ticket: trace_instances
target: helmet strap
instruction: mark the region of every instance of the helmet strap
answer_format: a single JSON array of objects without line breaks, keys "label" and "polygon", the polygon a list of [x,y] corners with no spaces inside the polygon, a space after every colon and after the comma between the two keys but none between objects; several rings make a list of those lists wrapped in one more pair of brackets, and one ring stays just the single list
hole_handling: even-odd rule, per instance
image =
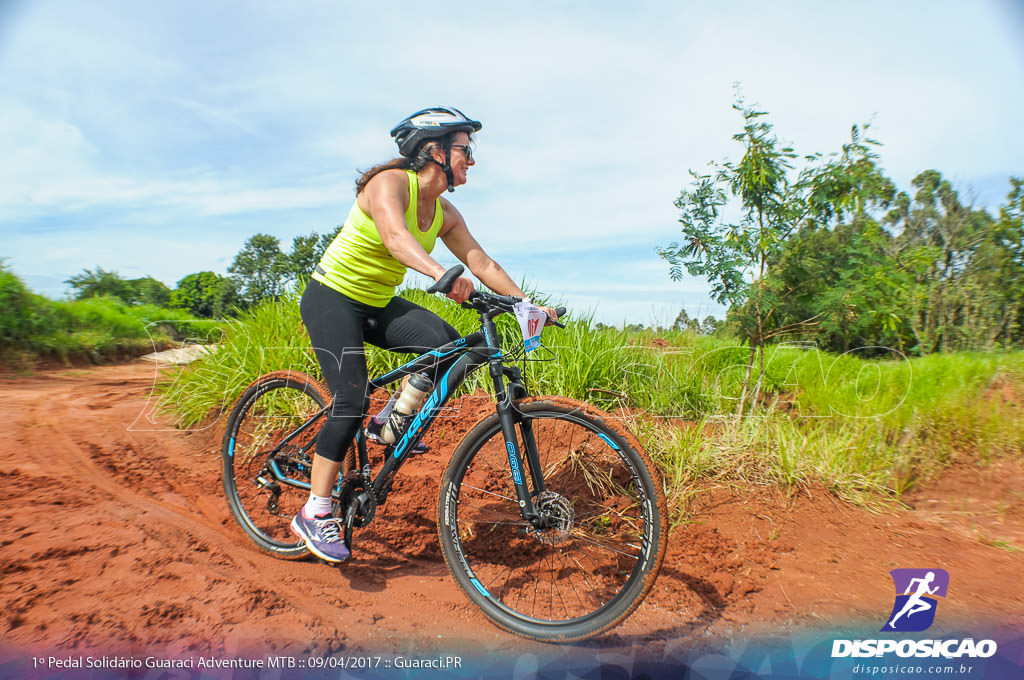
[{"label": "helmet strap", "polygon": [[448,192],[454,192],[454,175],[450,164],[451,160],[451,147],[450,138],[446,137],[442,143],[445,154],[445,162],[443,163],[434,158],[433,154],[428,153],[424,150],[419,151],[421,155],[425,156],[428,161],[437,165],[443,169],[448,183]]},{"label": "helmet strap", "polygon": [[453,172],[450,163],[451,150],[450,139],[446,138],[444,143],[445,155],[445,163],[443,167],[448,183],[448,192],[455,192]]}]

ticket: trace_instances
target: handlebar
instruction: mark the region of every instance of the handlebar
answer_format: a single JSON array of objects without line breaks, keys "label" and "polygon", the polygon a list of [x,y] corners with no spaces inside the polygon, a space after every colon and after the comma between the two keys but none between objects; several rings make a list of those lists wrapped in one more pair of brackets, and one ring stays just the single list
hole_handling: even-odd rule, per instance
[{"label": "handlebar", "polygon": [[[513,313],[513,305],[523,300],[516,296],[501,296],[477,290],[474,290],[466,301],[462,303],[462,307],[484,313],[491,311],[496,311]],[[462,275],[465,269],[463,265],[456,265],[450,269],[430,287],[425,291],[429,293],[442,293],[446,294],[451,291],[452,286],[457,278]],[[566,313],[566,307],[560,307],[554,311],[559,318]],[[554,319],[548,318],[548,322],[560,328],[566,327]]]},{"label": "handlebar", "polygon": [[457,265],[446,271],[444,275],[440,278],[431,286],[425,292],[432,294],[440,292],[446,294],[451,291],[452,286],[457,278],[462,275],[465,269],[463,265]]}]

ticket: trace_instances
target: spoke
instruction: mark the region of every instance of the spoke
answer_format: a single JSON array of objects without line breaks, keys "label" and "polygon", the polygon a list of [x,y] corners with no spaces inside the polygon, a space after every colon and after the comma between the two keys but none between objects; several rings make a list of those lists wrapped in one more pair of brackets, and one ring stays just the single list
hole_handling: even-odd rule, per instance
[{"label": "spoke", "polygon": [[[595,561],[588,551],[581,545],[578,552],[583,554],[584,558],[594,566],[590,571],[593,573],[597,573],[602,565]],[[586,574],[587,573],[582,564],[576,563],[579,564],[582,573]],[[588,580],[587,584],[593,591],[593,587]]]},{"label": "spoke", "polygon": [[[550,564],[549,571],[551,578],[549,596],[549,606],[548,610],[549,614],[549,618],[553,618],[554,603],[555,595],[557,591],[556,586],[557,578],[558,574],[555,568],[553,557],[553,550],[549,550],[546,555],[549,566]],[[569,613],[562,602],[563,611],[567,614]],[[559,599],[561,602],[560,591],[559,593]]]},{"label": "spoke", "polygon": [[[569,577],[568,581],[574,595],[579,603],[581,611],[586,611],[586,606],[582,599],[573,579]],[[578,561],[574,560],[579,572],[587,586],[591,588],[586,572]],[[559,552],[558,557],[560,561],[564,558],[563,553]]]},{"label": "spoke", "polygon": [[476,520],[478,524],[496,525],[519,526],[527,526],[529,524],[521,520],[520,521],[502,520]]},{"label": "spoke", "polygon": [[510,502],[517,505],[519,500],[483,489],[477,487],[471,486],[463,482],[462,488],[477,491],[483,494],[487,494]]},{"label": "spoke", "polygon": [[528,523],[522,520],[515,521],[507,519],[501,520],[492,520],[476,518],[472,518],[474,522],[479,524],[494,525],[521,526],[529,526]]},{"label": "spoke", "polygon": [[539,585],[541,578],[541,560],[536,560],[535,565],[537,568],[537,577],[533,579],[534,587],[534,594],[531,615],[535,615],[536,613],[537,597],[539,593]]},{"label": "spoke", "polygon": [[[502,590],[506,592],[508,591],[509,584],[511,576],[514,572],[512,567],[506,565],[506,575],[504,581],[502,585]],[[498,579],[497,577],[492,580],[488,582],[488,585],[492,583],[497,583]]]},{"label": "spoke", "polygon": [[[506,461],[503,455],[505,448],[503,434],[499,428],[477,452],[474,458],[474,462],[482,462],[485,467],[491,472],[495,473],[497,479],[501,479],[506,486],[511,473],[506,467],[497,468],[493,465],[490,459],[485,459],[481,461],[481,454],[486,454],[489,447],[493,446],[496,451],[500,451],[499,460]],[[482,476],[487,479],[490,475],[485,471]]]},{"label": "spoke", "polygon": [[[602,542],[593,539],[575,530],[567,532],[573,537],[596,546],[631,558],[635,560],[639,559],[639,555],[629,553]],[[641,550],[642,546],[631,544],[625,544],[629,547]]]},{"label": "spoke", "polygon": [[[524,592],[524,587],[520,587],[516,589],[517,598],[516,596],[516,603],[514,608],[518,611],[520,603],[522,600]],[[506,580],[506,584],[510,581]],[[511,566],[510,568],[510,574],[511,572]]]}]

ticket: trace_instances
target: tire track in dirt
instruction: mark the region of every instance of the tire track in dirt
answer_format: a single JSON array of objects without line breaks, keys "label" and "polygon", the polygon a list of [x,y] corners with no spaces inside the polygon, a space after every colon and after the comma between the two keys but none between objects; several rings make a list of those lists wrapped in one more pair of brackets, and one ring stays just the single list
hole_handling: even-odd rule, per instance
[{"label": "tire track in dirt", "polygon": [[[45,601],[60,600],[61,591],[75,591],[83,576],[104,577],[106,564],[124,554],[131,544],[141,545],[147,558],[133,558],[134,569],[160,581],[185,581],[206,586],[206,591],[228,588],[245,596],[245,611],[261,619],[283,611],[306,616],[309,629],[322,631],[323,637],[336,638],[337,609],[329,599],[309,594],[306,588],[290,589],[277,564],[268,569],[240,550],[232,531],[206,514],[188,507],[197,497],[192,493],[176,494],[173,501],[158,497],[153,485],[175,488],[157,464],[145,456],[131,438],[102,427],[86,433],[61,423],[83,421],[99,408],[108,408],[136,385],[102,380],[94,386],[101,390],[98,401],[78,392],[94,387],[87,385],[34,399],[25,410],[36,434],[34,450],[49,451],[44,469],[51,474],[36,477],[40,489],[58,488],[73,478],[74,497],[64,494],[57,503],[79,507],[74,518],[63,518],[57,522],[64,535],[74,538],[86,527],[109,525],[112,519],[134,529],[135,541],[105,540],[44,548],[23,559],[4,559],[0,571],[6,574],[49,571],[55,575],[48,588],[34,587],[9,616],[12,629],[23,622],[23,613]],[[168,620],[188,621],[193,603],[173,597],[142,604],[138,615],[151,627],[164,626]],[[71,623],[102,624],[102,616],[73,614]],[[178,468],[167,473],[178,481],[194,482]],[[242,589],[231,584],[240,572],[246,575]],[[104,520],[88,520],[89,513],[106,513]],[[114,638],[127,631],[122,626],[114,625]],[[97,563],[94,569],[77,568],[86,561]],[[216,637],[217,623],[213,627],[204,637]]]},{"label": "tire track in dirt", "polygon": [[[47,373],[25,378],[0,377],[0,444],[7,464],[0,470],[0,629],[7,644],[29,650],[145,650],[155,653],[324,653],[333,650],[487,652],[549,650],[498,631],[471,606],[448,575],[436,542],[437,489],[451,450],[492,404],[468,400],[428,434],[429,452],[408,461],[377,521],[357,534],[356,557],[339,570],[311,561],[283,562],[258,552],[232,520],[222,493],[216,428],[181,432],[159,418],[129,429],[146,410],[154,372],[152,366],[138,364]],[[839,502],[821,488],[785,490],[702,479],[694,488],[687,521],[674,529],[662,571],[649,596],[632,617],[585,650],[696,647],[718,637],[761,631],[771,634],[825,626],[862,623],[877,630],[892,603],[890,568],[931,566],[946,568],[957,586],[956,597],[946,604],[942,625],[948,628],[984,621],[1020,627],[1024,612],[1021,554],[1013,551],[1024,534],[1024,462],[1007,459],[986,468],[962,466],[907,498],[919,509],[870,514]]]},{"label": "tire track in dirt", "polygon": [[[18,458],[14,475],[23,489],[18,500],[30,504],[39,493],[53,501],[59,539],[56,546],[38,530],[23,530],[32,523],[24,507],[2,518],[15,538],[0,546],[0,573],[5,574],[0,596],[9,604],[7,622],[12,641],[38,642],[67,647],[133,645],[143,642],[173,645],[179,650],[223,650],[225,645],[319,653],[408,638],[409,626],[421,621],[427,630],[447,615],[458,621],[441,629],[466,636],[482,624],[452,583],[442,579],[444,567],[437,552],[431,500],[421,495],[425,480],[412,475],[394,490],[416,496],[416,502],[397,505],[396,526],[381,524],[360,536],[361,554],[341,571],[313,562],[281,562],[256,551],[230,517],[220,484],[220,465],[213,432],[128,431],[143,408],[151,381],[138,377],[139,371],[121,368],[116,379],[77,377],[32,385],[32,390],[11,385],[18,398],[17,450],[34,454]],[[14,542],[20,543],[18,554],[2,550]]]}]

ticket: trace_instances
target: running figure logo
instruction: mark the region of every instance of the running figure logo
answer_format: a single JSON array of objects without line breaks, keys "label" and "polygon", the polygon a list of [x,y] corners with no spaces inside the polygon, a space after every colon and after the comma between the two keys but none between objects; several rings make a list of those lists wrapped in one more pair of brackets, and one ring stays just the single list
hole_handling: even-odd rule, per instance
[{"label": "running figure logo", "polygon": [[887,623],[880,631],[920,632],[930,627],[934,621],[938,602],[936,596],[945,598],[949,583],[949,575],[944,569],[895,569],[890,572],[896,591],[894,606]]}]

